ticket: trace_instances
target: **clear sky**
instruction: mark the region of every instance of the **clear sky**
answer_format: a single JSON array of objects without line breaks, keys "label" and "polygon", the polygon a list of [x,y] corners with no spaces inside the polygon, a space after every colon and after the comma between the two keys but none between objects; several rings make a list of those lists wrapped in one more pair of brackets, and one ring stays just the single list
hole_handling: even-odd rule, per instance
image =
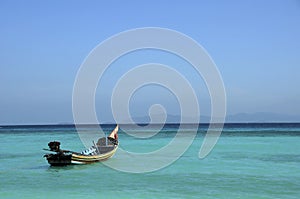
[{"label": "clear sky", "polygon": [[[266,112],[294,115],[300,115],[300,1],[290,0],[208,1],[90,1],[25,1],[1,0],[0,8],[0,124],[26,124],[72,122],[72,92],[76,74],[81,64],[90,51],[102,41],[115,34],[130,29],[150,26],[167,28],[179,31],[191,37],[204,47],[217,65],[223,78],[227,94],[227,106],[228,114]],[[141,94],[136,96],[138,106],[133,106],[132,112],[138,111],[133,107],[142,107],[143,98]],[[151,96],[152,88],[145,88],[144,94],[148,93],[147,99]],[[209,102],[204,91],[203,98],[204,107]],[[198,84],[192,74],[190,79],[193,85]],[[141,61],[147,62],[147,54]],[[201,99],[202,95],[200,91],[196,95]],[[209,110],[203,109],[205,114],[209,114]],[[101,100],[101,95],[97,95],[97,99]],[[111,87],[108,82],[106,86]]]}]

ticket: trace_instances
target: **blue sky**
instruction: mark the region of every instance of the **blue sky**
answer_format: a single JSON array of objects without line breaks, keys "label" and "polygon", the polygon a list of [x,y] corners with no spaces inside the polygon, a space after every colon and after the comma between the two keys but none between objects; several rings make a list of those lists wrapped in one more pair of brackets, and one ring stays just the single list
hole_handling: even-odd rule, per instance
[{"label": "blue sky", "polygon": [[[223,1],[106,1],[0,1],[0,93],[0,124],[26,124],[72,122],[72,95],[73,85],[78,70],[84,59],[92,49],[102,41],[115,34],[130,29],[150,26],[167,28],[182,32],[195,40],[205,48],[218,67],[223,78],[227,95],[227,106],[228,114],[266,112],[294,115],[300,114],[300,47],[300,2],[296,0],[244,1]],[[142,103],[145,99],[149,99],[154,88],[147,88],[135,97],[137,106],[132,105],[132,112],[141,116],[148,106]],[[202,103],[204,115],[209,113],[209,97],[201,85],[196,94]],[[109,91],[99,91],[98,97],[100,115],[110,110],[100,105],[101,100],[108,100]],[[187,77],[193,85],[198,85],[198,80],[192,73],[186,72]],[[171,96],[170,110],[177,110],[176,103]],[[145,55],[139,62],[146,62],[152,57]],[[119,69],[112,67],[112,71],[106,75],[114,74]],[[108,81],[104,86],[108,90],[112,87]],[[154,97],[153,101],[149,100],[147,104],[160,100]],[[161,94],[166,97],[166,103],[169,93]],[[104,116],[104,120],[110,117]]]}]

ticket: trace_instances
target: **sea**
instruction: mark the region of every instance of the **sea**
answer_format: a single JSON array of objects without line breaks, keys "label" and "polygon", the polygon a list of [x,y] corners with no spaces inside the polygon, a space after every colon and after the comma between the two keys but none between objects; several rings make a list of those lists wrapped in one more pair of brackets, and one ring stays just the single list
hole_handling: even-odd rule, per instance
[{"label": "sea", "polygon": [[[0,126],[0,198],[82,198],[210,198],[275,199],[300,199],[300,123],[241,123],[239,124],[225,124],[221,135],[213,150],[203,159],[199,159],[199,151],[208,129],[208,124],[199,124],[196,129],[197,133],[190,146],[177,160],[170,164],[154,171],[138,173],[126,172],[118,170],[100,162],[87,165],[73,165],[61,167],[51,167],[43,157],[46,152],[43,148],[48,148],[48,142],[55,140],[61,142],[61,148],[80,152],[86,148],[83,144],[74,125],[44,125]],[[144,153],[161,148],[172,141],[178,132],[179,124],[165,124],[155,135],[147,138],[138,138],[128,134],[120,124],[119,138],[120,148],[137,153]],[[107,162],[112,161],[117,168],[124,161],[118,161],[120,150]],[[114,129],[115,125],[100,125],[104,132],[108,133]],[[185,125],[186,133],[196,126]],[[149,135],[158,129],[146,129]],[[134,167],[136,163],[129,158],[128,163]],[[96,130],[91,126],[85,126],[86,130]],[[142,131],[133,127],[128,131]]]}]

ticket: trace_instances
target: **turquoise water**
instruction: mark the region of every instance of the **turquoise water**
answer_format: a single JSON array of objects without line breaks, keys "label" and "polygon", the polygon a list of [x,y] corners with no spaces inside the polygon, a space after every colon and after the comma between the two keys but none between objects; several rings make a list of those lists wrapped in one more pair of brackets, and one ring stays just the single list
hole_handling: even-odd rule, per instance
[{"label": "turquoise water", "polygon": [[[16,126],[0,128],[0,198],[126,198],[296,198],[300,198],[300,124],[227,124],[216,146],[209,156],[202,160],[198,159],[198,153],[205,134],[206,125],[200,126],[197,136],[190,148],[174,163],[167,167],[157,171],[149,173],[135,174],[120,172],[110,168],[100,163],[62,167],[49,167],[48,163],[43,159],[44,152],[41,148],[46,148],[49,141],[58,140],[62,142],[62,148],[81,152],[84,148],[73,126]],[[136,152],[157,149],[169,142],[175,136],[178,125],[167,125],[159,134],[150,139],[137,139],[120,132],[119,137],[122,148]],[[103,128],[108,132],[114,127],[108,125]],[[108,160],[118,162],[117,155]]]}]

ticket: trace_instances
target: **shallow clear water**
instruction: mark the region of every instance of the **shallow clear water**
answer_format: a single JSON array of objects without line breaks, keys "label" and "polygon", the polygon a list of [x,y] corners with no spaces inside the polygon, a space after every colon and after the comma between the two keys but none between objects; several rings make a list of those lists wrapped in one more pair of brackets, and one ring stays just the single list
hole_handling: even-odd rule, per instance
[{"label": "shallow clear water", "polygon": [[[233,125],[227,124],[216,146],[209,156],[202,160],[197,157],[206,129],[206,125],[200,126],[197,136],[190,148],[176,162],[165,168],[155,172],[138,174],[119,172],[100,163],[62,167],[50,167],[43,158],[44,152],[41,148],[46,148],[49,141],[58,140],[62,142],[62,148],[81,152],[84,148],[73,126],[26,126],[4,127],[0,128],[0,198],[117,198],[296,198],[300,198],[300,124],[237,124]],[[119,137],[122,148],[135,152],[141,151],[145,152],[157,149],[169,142],[175,136],[178,125],[167,125],[159,134],[149,139],[137,139],[120,132]],[[109,160],[118,163],[117,154]],[[108,132],[114,128],[108,125],[103,128]]]}]

